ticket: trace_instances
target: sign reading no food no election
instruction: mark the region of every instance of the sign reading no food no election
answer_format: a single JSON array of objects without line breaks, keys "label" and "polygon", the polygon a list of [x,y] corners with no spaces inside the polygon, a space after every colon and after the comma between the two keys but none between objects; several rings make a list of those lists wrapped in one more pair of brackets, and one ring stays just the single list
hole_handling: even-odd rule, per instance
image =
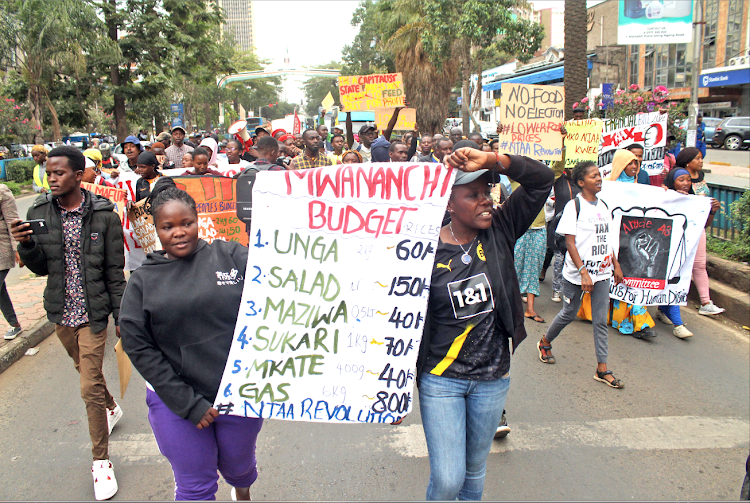
[{"label": "sign reading no food no election", "polygon": [[344,111],[367,111],[379,108],[392,108],[405,106],[405,96],[401,73],[393,73],[391,74],[380,74],[360,76],[340,76],[338,80],[342,106]]},{"label": "sign reading no food no election", "polygon": [[500,151],[511,154],[529,156],[537,159],[557,161],[561,159],[563,138],[559,131],[564,119],[564,92],[562,87],[519,84],[502,84],[501,88],[502,132],[499,136]]},{"label": "sign reading no food no election", "polygon": [[455,174],[440,164],[391,163],[332,167],[295,171],[259,173],[253,191],[253,216],[245,284],[233,340],[214,407],[222,414],[304,421],[348,423],[367,422],[392,423],[412,409],[416,361],[424,325],[432,266],[443,216]]}]

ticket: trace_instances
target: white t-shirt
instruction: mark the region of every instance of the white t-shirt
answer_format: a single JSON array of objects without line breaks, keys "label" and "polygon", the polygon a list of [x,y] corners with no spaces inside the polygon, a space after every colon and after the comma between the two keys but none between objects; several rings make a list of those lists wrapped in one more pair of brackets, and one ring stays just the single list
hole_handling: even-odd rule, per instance
[{"label": "white t-shirt", "polygon": [[[585,200],[579,193],[580,213],[576,222],[576,213],[575,200],[569,201],[566,205],[557,227],[557,233],[567,235],[576,235],[576,248],[594,283],[608,279],[612,276],[613,270],[612,256],[614,252],[612,245],[612,235],[614,231],[610,212],[606,205],[598,198],[596,206]],[[568,281],[577,285],[581,285],[581,276],[569,253],[566,254],[563,272],[563,277]]]},{"label": "white t-shirt", "polygon": [[351,149],[357,151],[362,155],[363,159],[363,163],[368,163],[371,159],[371,149],[356,141],[355,141]]}]

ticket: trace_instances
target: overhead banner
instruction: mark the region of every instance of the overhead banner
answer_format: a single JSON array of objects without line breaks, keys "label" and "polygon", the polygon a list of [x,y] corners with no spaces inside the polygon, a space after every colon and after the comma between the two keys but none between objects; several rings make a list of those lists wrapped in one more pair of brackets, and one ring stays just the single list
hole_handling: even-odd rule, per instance
[{"label": "overhead banner", "polygon": [[500,151],[511,154],[528,156],[536,159],[557,161],[562,159],[563,138],[560,132],[560,128],[564,120],[564,89],[559,86],[545,86],[522,84],[505,84],[501,84],[501,117],[502,131],[499,135]]},{"label": "overhead banner", "polygon": [[[405,108],[400,110],[397,121],[393,129],[403,131],[413,131],[416,126],[416,109],[410,108]],[[385,131],[389,123],[394,112],[394,109],[376,108],[374,112],[376,125],[379,131]]]},{"label": "overhead banner", "polygon": [[565,123],[566,135],[564,139],[565,150],[565,168],[572,168],[581,161],[597,161],[599,154],[599,148],[603,126],[603,121],[599,119],[585,119],[581,120],[573,120]]},{"label": "overhead banner", "polygon": [[618,259],[625,278],[625,283],[610,285],[610,298],[638,305],[686,305],[691,282],[693,264],[699,241],[710,211],[710,198],[692,195],[686,196],[672,190],[634,183],[604,181],[599,197],[606,202],[612,214],[612,228],[613,248],[618,251]]},{"label": "overhead banner", "polygon": [[114,210],[120,218],[121,223],[126,220],[127,195],[125,190],[117,188],[82,182],[81,187],[93,193],[105,197],[111,201],[115,206]]},{"label": "overhead banner", "polygon": [[603,178],[607,178],[612,170],[611,164],[615,151],[625,148],[634,143],[641,144],[644,148],[641,169],[646,171],[650,176],[660,175],[663,170],[666,145],[668,113],[651,112],[633,115],[618,119],[606,119],[604,122],[598,159],[598,165]]},{"label": "overhead banner", "polygon": [[416,361],[424,325],[432,267],[442,221],[455,172],[441,164],[385,163],[362,165],[343,165],[297,171],[259,172],[253,191],[254,212],[243,295],[233,341],[214,406],[222,414],[303,421],[341,423],[391,423],[412,411]]},{"label": "overhead banner", "polygon": [[198,216],[199,238],[203,239],[210,243],[216,240],[227,241],[236,241],[248,247],[248,237],[245,224],[237,218],[236,207],[236,180],[231,178],[214,176],[202,177],[178,177],[174,178],[177,187],[189,193],[195,199]]},{"label": "overhead banner", "polygon": [[619,5],[618,30],[618,45],[667,44],[688,43],[692,42],[693,18],[693,0],[620,0]]},{"label": "overhead banner", "polygon": [[342,109],[347,112],[356,111],[369,111],[378,108],[392,108],[405,106],[405,96],[401,73],[394,73],[390,74],[380,74],[360,76],[342,76],[338,78]]}]

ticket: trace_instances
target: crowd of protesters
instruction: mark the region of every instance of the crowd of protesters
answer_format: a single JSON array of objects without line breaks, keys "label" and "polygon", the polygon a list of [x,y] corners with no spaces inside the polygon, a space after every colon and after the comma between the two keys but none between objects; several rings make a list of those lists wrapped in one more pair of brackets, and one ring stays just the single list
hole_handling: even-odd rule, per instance
[{"label": "crowd of protesters", "polygon": [[[171,176],[239,176],[246,170],[303,170],[341,164],[380,163],[446,163],[458,169],[441,231],[432,274],[428,313],[417,365],[420,406],[431,466],[427,499],[482,499],[486,458],[493,440],[510,432],[503,409],[509,387],[511,351],[526,337],[525,321],[547,324],[538,313],[540,286],[552,264],[552,301],[563,306],[537,344],[540,362],[553,365],[552,343],[576,317],[592,320],[596,361],[594,379],[618,390],[625,385],[608,367],[608,325],[639,340],[656,337],[655,323],[646,307],[609,300],[610,277],[620,283],[624,277],[612,247],[593,247],[602,256],[590,256],[597,229],[611,227],[611,212],[598,196],[603,181],[595,162],[585,162],[564,170],[564,160],[551,168],[538,160],[500,153],[498,141],[452,127],[447,136],[411,131],[396,139],[392,136],[400,111],[397,107],[384,131],[367,122],[354,132],[351,117],[329,128],[323,123],[299,133],[258,128],[247,138],[220,139],[216,134],[189,136],[181,126],[151,138],[142,130],[121,142],[124,159],[117,161],[109,144],[96,142],[83,152],[68,145],[48,151],[43,145],[34,146],[34,189],[41,193],[26,218],[45,221],[49,233],[40,234],[18,218],[11,195],[0,186],[0,307],[10,326],[4,338],[13,340],[21,331],[4,284],[5,275],[16,263],[48,278],[44,308],[80,376],[81,395],[86,406],[94,462],[92,468],[96,500],[111,498],[118,489],[108,450],[109,435],[123,412],[107,389],[102,367],[109,314],[137,371],[147,380],[149,420],[161,452],[170,460],[175,476],[177,499],[214,499],[219,470],[231,486],[233,499],[250,499],[250,487],[257,477],[255,445],[263,421],[219,415],[212,406],[229,348],[243,284],[208,295],[195,287],[218,270],[245,269],[249,250],[236,243],[207,243],[198,238],[196,202],[172,182]],[[149,255],[125,283],[122,226],[108,199],[81,188],[81,182],[117,187],[124,172],[138,175],[131,203],[147,200],[163,250]],[[686,148],[668,160],[663,175],[650,178],[640,169],[644,148],[636,144],[615,153],[610,181],[663,185],[665,190],[708,197],[700,149]],[[445,285],[481,274],[495,300],[492,308],[458,318]],[[704,231],[692,273],[700,295],[702,316],[722,313],[709,298]],[[654,316],[682,339],[693,336],[681,319],[679,306],[659,306]],[[589,263],[607,263],[606,267],[587,269]],[[710,224],[719,204],[712,200]]]}]

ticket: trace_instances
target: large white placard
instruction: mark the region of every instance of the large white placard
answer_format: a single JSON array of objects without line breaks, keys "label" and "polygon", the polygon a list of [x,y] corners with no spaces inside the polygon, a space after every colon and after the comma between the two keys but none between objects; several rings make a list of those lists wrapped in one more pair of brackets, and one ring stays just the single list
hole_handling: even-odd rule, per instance
[{"label": "large white placard", "polygon": [[610,298],[638,305],[686,305],[691,282],[693,264],[698,244],[710,211],[710,198],[693,195],[683,195],[671,190],[635,183],[604,181],[599,196],[608,206],[612,214],[613,223],[612,236],[614,249],[619,250],[618,259],[625,277],[625,282],[617,285],[611,280]]},{"label": "large white placard", "polygon": [[618,119],[605,119],[601,138],[601,143],[599,152],[598,165],[603,178],[608,177],[612,170],[611,163],[615,152],[635,143],[642,145],[644,149],[641,169],[646,171],[651,177],[662,173],[664,166],[664,160],[668,131],[667,126],[668,114],[657,112],[649,113],[642,113]]},{"label": "large white placard", "polygon": [[393,163],[327,167],[307,170],[259,173],[253,192],[253,217],[244,291],[234,337],[214,407],[222,414],[319,422],[393,422],[411,411],[415,368],[424,321],[432,267],[441,224],[454,176],[453,170],[438,164]]}]

